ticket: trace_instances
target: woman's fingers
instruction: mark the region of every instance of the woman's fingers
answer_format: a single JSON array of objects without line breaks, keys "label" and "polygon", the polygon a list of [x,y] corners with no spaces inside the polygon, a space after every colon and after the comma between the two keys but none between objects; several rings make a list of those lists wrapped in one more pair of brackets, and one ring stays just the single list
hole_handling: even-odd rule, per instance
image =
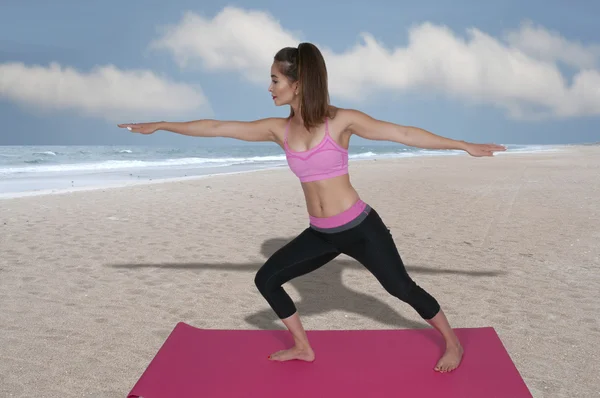
[{"label": "woman's fingers", "polygon": [[118,124],[117,126],[121,128],[126,128],[130,131],[136,131],[136,132],[142,129],[143,127],[143,125],[134,123],[127,123],[123,124]]}]

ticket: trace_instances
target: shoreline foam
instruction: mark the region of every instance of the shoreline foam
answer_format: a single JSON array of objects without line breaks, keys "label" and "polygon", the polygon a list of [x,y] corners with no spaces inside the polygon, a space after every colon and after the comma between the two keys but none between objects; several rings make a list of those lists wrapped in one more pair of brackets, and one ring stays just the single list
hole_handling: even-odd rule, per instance
[{"label": "shoreline foam", "polygon": [[[81,187],[40,189],[8,192],[0,192],[0,200],[45,195],[66,194],[78,192],[123,188],[134,186],[183,181],[208,178],[223,175],[241,174],[262,171],[274,170],[288,167],[284,164],[243,170],[216,172],[180,177],[155,177],[142,180],[111,180]],[[424,153],[416,154],[403,154],[399,156],[376,155],[371,158],[365,158],[351,159],[349,163],[369,161],[400,161],[413,158],[426,157],[469,156],[468,154],[455,151],[452,154],[441,151],[424,151]],[[543,154],[569,149],[571,146],[554,145],[556,146],[548,146],[548,149],[526,150],[519,150],[509,151],[502,153],[497,153],[496,156],[508,156],[532,154]]]}]

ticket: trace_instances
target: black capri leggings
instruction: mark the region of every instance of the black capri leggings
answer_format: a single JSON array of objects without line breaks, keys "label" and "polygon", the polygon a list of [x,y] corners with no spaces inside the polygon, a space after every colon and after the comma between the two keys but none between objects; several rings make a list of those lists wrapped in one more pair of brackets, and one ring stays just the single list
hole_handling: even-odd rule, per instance
[{"label": "black capri leggings", "polygon": [[377,279],[387,292],[412,306],[422,318],[427,320],[433,318],[440,309],[438,302],[411,279],[406,270],[389,230],[375,210],[369,207],[360,220],[354,220],[353,225],[346,228],[323,230],[310,226],[291,241],[274,253],[259,270],[255,277],[255,284],[260,292],[280,319],[284,319],[296,313],[296,308],[291,298],[281,286],[292,279],[315,270],[332,260],[342,253],[352,257],[366,267]]}]

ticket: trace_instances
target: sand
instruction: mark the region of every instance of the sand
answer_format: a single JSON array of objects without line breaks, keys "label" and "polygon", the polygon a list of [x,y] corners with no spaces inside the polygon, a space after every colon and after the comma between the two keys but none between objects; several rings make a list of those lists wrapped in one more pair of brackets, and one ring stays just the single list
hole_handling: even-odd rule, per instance
[{"label": "sand", "polygon": [[[125,397],[178,321],[205,328],[266,329],[283,327],[254,286],[254,274],[268,256],[307,226],[307,215],[299,182],[288,169],[281,169],[139,186],[0,200],[0,397]],[[454,327],[494,326],[534,397],[591,397],[599,394],[600,292],[600,146],[572,146],[558,152],[530,154],[502,154],[492,158],[445,156],[351,162],[352,181],[364,200],[376,209],[390,228],[411,276],[438,299]],[[409,306],[389,295],[363,267],[342,255],[327,266],[283,286],[296,301],[306,329],[376,329],[428,327]]]}]

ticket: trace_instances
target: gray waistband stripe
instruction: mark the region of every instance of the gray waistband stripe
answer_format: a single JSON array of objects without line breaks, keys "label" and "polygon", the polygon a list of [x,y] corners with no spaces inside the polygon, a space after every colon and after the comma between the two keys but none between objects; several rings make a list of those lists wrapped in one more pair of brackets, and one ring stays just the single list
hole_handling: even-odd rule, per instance
[{"label": "gray waistband stripe", "polygon": [[368,215],[371,209],[371,207],[367,204],[364,210],[355,218],[349,222],[340,226],[331,228],[323,228],[317,227],[311,224],[310,225],[311,228],[317,231],[325,233],[335,233],[344,231],[352,228],[360,224]]}]

